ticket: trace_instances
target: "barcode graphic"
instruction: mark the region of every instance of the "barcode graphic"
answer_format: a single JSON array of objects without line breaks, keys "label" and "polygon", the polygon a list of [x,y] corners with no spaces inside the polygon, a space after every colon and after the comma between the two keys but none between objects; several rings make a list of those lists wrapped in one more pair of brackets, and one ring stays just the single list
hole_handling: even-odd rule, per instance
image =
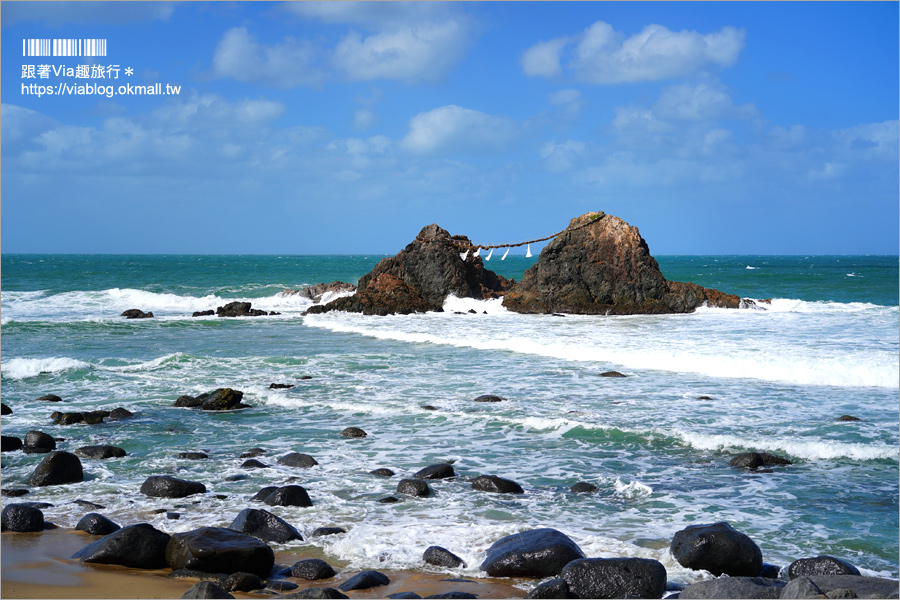
[{"label": "barcode graphic", "polygon": [[39,39],[23,39],[23,56],[107,56],[107,39]]}]

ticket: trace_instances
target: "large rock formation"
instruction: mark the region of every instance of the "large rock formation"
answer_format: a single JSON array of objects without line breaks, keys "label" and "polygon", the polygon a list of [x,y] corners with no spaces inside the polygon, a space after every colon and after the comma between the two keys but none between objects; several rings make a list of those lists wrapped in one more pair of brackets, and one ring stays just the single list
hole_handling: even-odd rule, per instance
[{"label": "large rock formation", "polygon": [[510,310],[522,313],[629,314],[683,313],[692,311],[705,303],[715,307],[738,308],[742,302],[740,297],[701,287],[692,283],[671,282],[666,280],[638,230],[621,219],[601,212],[586,213],[572,220],[566,231],[555,237],[541,252],[538,262],[527,270],[522,280],[505,293],[503,305]]},{"label": "large rock formation", "polygon": [[406,314],[414,312],[441,311],[444,300],[449,294],[480,299],[498,297],[510,286],[510,281],[484,268],[482,259],[471,252],[462,257],[473,245],[466,236],[452,236],[436,224],[424,227],[414,241],[396,255],[381,260],[371,272],[361,278],[356,293],[352,296],[339,298],[323,306],[319,305],[310,308],[308,313],[320,313],[335,310],[358,312],[369,315]]},{"label": "large rock formation", "polygon": [[404,314],[441,310],[447,295],[481,299],[504,296],[503,305],[512,311],[524,313],[625,314],[688,313],[705,304],[713,307],[734,308],[753,305],[752,301],[690,283],[667,281],[637,228],[616,217],[593,211],[576,218],[542,250],[538,261],[526,272],[522,281],[516,283],[485,269],[482,259],[473,252],[475,245],[464,235],[453,236],[435,224],[423,228],[414,241],[396,255],[380,261],[371,272],[361,278],[356,293],[325,304],[312,306],[307,312],[314,314],[337,310],[373,315]]}]

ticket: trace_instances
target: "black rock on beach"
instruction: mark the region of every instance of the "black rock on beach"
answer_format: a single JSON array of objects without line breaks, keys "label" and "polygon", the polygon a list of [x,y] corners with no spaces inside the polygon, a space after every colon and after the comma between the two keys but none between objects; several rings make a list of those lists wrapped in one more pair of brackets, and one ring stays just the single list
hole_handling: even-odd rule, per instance
[{"label": "black rock on beach", "polygon": [[268,576],[274,564],[274,552],[265,542],[255,537],[228,528],[212,527],[204,527],[189,532],[173,534],[164,553],[168,566],[174,569],[185,568],[214,573],[223,573],[230,574],[243,571],[262,577]]},{"label": "black rock on beach", "polygon": [[492,577],[519,577],[540,578],[557,576],[567,564],[574,560],[586,558],[584,553],[576,543],[563,533],[551,528],[529,530],[502,538],[488,548],[486,558],[479,568]]}]

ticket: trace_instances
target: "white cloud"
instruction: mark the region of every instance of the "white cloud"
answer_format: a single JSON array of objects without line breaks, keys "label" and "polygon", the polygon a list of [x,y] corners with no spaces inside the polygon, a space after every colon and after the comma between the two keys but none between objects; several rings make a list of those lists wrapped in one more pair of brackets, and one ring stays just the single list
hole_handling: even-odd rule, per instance
[{"label": "white cloud", "polygon": [[720,31],[707,34],[686,30],[674,32],[661,25],[648,25],[640,32],[629,37],[615,30],[608,23],[597,21],[578,36],[541,42],[526,50],[521,61],[526,75],[553,76],[560,74],[563,68],[559,62],[567,46],[574,44],[572,59],[564,66],[572,72],[575,79],[596,84],[614,84],[664,80],[690,75],[710,66],[721,67],[733,65],[744,45],[744,32],[733,27],[723,27]]},{"label": "white cloud", "polygon": [[368,81],[379,79],[401,80],[410,83],[425,81],[433,82],[443,79],[454,65],[463,57],[468,44],[466,28],[457,20],[452,19],[437,23],[422,23],[390,29],[363,37],[359,32],[351,32],[342,38],[335,49],[333,59],[335,66],[344,71],[349,80]]},{"label": "white cloud", "polygon": [[659,133],[667,132],[672,130],[672,126],[659,119],[652,110],[644,108],[629,106],[631,107],[617,107],[615,110],[615,116],[612,122],[613,128],[620,133],[636,132]]},{"label": "white cloud", "polygon": [[551,104],[558,106],[568,105],[582,102],[581,101],[582,97],[580,90],[570,89],[564,89],[553,93],[549,97]]},{"label": "white cloud", "polygon": [[354,156],[370,156],[387,154],[391,150],[392,144],[392,140],[386,136],[378,135],[366,139],[358,138],[352,138],[338,139],[334,140],[327,145],[328,150],[339,151]]},{"label": "white cloud", "polygon": [[709,83],[685,84],[670,87],[664,90],[656,104],[654,111],[658,116],[665,119],[695,121],[702,121],[724,119],[748,119],[757,116],[758,112],[752,104],[735,106],[727,92],[719,86]]},{"label": "white cloud", "polygon": [[898,141],[900,141],[900,122],[894,120],[879,123],[864,124],[836,132],[836,136],[849,150],[861,151],[888,156],[898,156]]},{"label": "white cloud", "polygon": [[566,171],[572,168],[579,157],[584,154],[586,147],[584,142],[573,140],[568,140],[560,143],[552,141],[545,144],[541,151],[541,157],[543,158],[548,169],[555,172],[559,172]]},{"label": "white cloud", "polygon": [[449,105],[416,115],[411,119],[409,133],[399,142],[402,148],[414,154],[455,153],[489,154],[505,150],[515,141],[519,134],[519,127],[512,121],[503,117],[492,116],[481,112],[454,105]]},{"label": "white cloud", "polygon": [[560,63],[562,50],[570,42],[570,38],[561,37],[545,42],[540,42],[525,51],[520,60],[523,71],[527,76],[539,76],[552,77],[562,74],[562,68]]},{"label": "white cloud", "polygon": [[269,46],[258,43],[244,27],[236,27],[227,31],[216,48],[213,59],[213,72],[217,77],[231,78],[239,81],[257,83],[279,88],[290,88],[302,85],[319,85],[324,79],[324,75],[316,65],[318,53],[311,43],[289,37],[279,44]]},{"label": "white cloud", "polygon": [[586,104],[582,96],[580,91],[573,89],[564,89],[550,94],[549,98],[550,104],[555,107],[555,116],[558,124],[570,124],[577,120]]},{"label": "white cloud", "polygon": [[367,2],[343,1],[339,2],[293,2],[282,4],[281,9],[306,18],[314,18],[331,24],[348,24],[360,26],[364,31],[350,31],[343,36],[332,52],[332,62],[350,81],[370,81],[379,79],[398,80],[408,83],[434,82],[441,81],[465,54],[473,28],[470,21],[453,3],[435,2]]},{"label": "white cloud", "polygon": [[261,99],[231,102],[220,96],[213,94],[192,94],[190,97],[172,101],[162,105],[152,113],[154,120],[163,126],[193,129],[224,128],[230,130],[242,128],[259,128],[280,117],[287,108],[280,102]]},{"label": "white cloud", "polygon": [[353,128],[359,130],[363,130],[367,129],[376,123],[377,117],[373,110],[366,108],[361,108],[354,111]]},{"label": "white cloud", "polygon": [[57,125],[56,121],[36,111],[16,105],[3,103],[0,112],[3,116],[0,120],[0,136],[4,151],[13,151],[18,148],[27,146],[32,139],[40,133],[53,128]]},{"label": "white cloud", "polygon": [[826,181],[839,178],[846,172],[846,166],[839,163],[825,162],[824,164],[818,165],[807,172],[807,177],[812,180]]}]

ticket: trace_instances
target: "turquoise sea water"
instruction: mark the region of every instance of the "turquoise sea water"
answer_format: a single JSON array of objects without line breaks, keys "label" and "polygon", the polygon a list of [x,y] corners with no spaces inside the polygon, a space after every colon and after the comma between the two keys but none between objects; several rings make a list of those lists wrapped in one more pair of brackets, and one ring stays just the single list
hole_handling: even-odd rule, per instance
[{"label": "turquoise sea water", "polygon": [[[705,256],[656,257],[666,277],[772,302],[763,310],[701,309],[689,315],[611,317],[516,315],[493,301],[448,299],[444,313],[383,317],[340,314],[301,316],[311,302],[281,291],[334,280],[355,282],[383,256],[139,256],[3,255],[1,276],[2,400],[15,411],[2,419],[3,434],[20,436],[35,428],[63,438],[62,450],[101,443],[122,446],[129,456],[103,461],[84,459],[86,482],[33,490],[25,499],[53,503],[44,513],[51,522],[72,527],[86,511],[70,501],[83,499],[103,504],[103,513],[121,524],[147,522],[171,532],[207,525],[227,526],[258,489],[298,478],[315,503],[311,508],[271,508],[305,534],[320,526],[343,526],[348,533],[289,544],[285,548],[317,546],[332,560],[359,568],[424,568],[420,555],[429,544],[445,546],[467,560],[466,577],[477,577],[485,548],[504,535],[532,527],[556,527],[577,541],[589,556],[638,556],[662,560],[671,580],[685,583],[707,576],[678,566],[666,550],[674,532],[690,524],[727,520],[761,545],[766,562],[782,565],[801,557],[829,554],[850,561],[867,573],[898,578],[898,257]],[[459,479],[431,483],[435,496],[385,505],[375,500],[395,493],[398,480],[434,462],[453,460]],[[171,407],[176,397],[221,387],[240,389],[253,409],[214,415]],[[180,500],[149,499],[138,492],[144,478],[165,473],[205,483],[212,493]],[[50,412],[119,407],[134,411],[135,419],[93,426],[52,426]],[[753,450],[780,454],[795,463],[770,473],[747,473],[727,466],[732,454]],[[2,455],[2,487],[23,487],[41,456],[15,452]],[[189,315],[236,299],[281,316],[231,319]],[[469,481],[481,473],[515,479],[527,492],[519,497],[471,491]],[[516,280],[536,259],[512,256],[485,265]],[[321,464],[309,470],[285,468],[274,460],[289,451],[309,453]],[[262,446],[269,469],[242,470],[241,452]],[[118,315],[130,307],[155,312],[155,319],[127,321]],[[571,494],[567,488],[581,480],[601,488],[593,495]],[[177,460],[176,452],[207,450],[207,461]],[[346,426],[362,427],[369,437],[349,440],[338,434]],[[497,404],[473,403],[472,398],[489,392],[509,399]],[[64,407],[32,401],[49,392],[63,397]],[[367,474],[378,466],[392,468],[398,475],[387,480]],[[151,511],[172,507],[183,515],[176,521]],[[598,377],[611,368],[629,375],[625,378]],[[270,390],[269,383],[295,383],[291,390]],[[859,423],[834,421],[843,413],[860,417]]]}]

